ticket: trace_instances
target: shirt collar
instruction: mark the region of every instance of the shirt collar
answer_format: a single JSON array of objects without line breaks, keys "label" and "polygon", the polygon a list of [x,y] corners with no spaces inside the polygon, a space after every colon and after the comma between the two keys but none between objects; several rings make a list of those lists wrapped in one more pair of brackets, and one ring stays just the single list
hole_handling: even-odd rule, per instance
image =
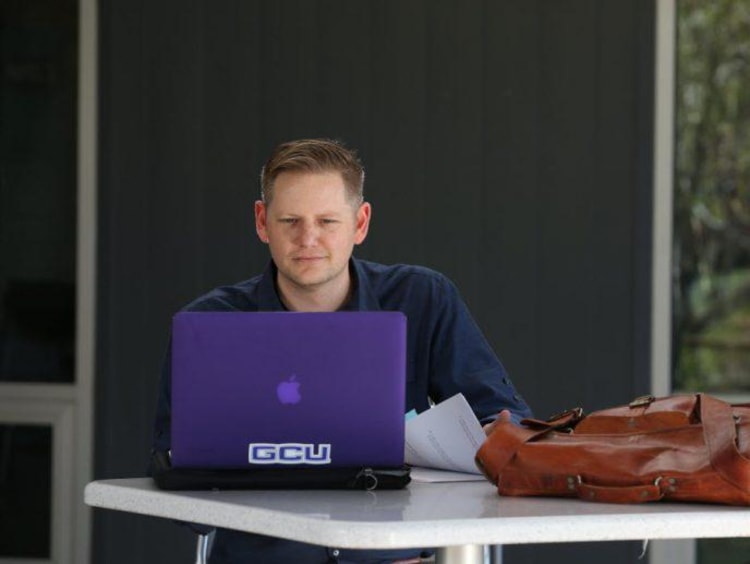
[{"label": "shirt collar", "polygon": [[260,311],[285,311],[286,309],[280,299],[277,292],[275,283],[277,271],[276,265],[270,259],[268,264],[262,275],[258,289],[258,307]]},{"label": "shirt collar", "polygon": [[[381,309],[375,293],[365,272],[362,262],[356,259],[351,258],[349,264],[354,290],[349,300],[341,309],[345,311],[377,311]],[[286,310],[278,295],[276,284],[277,268],[271,259],[260,279],[258,298],[259,311],[282,311]]]},{"label": "shirt collar", "polygon": [[381,309],[379,301],[371,284],[371,281],[365,271],[363,262],[353,258],[350,261],[350,270],[352,274],[352,280],[355,286],[354,291],[349,301],[343,309],[361,311],[378,311]]}]

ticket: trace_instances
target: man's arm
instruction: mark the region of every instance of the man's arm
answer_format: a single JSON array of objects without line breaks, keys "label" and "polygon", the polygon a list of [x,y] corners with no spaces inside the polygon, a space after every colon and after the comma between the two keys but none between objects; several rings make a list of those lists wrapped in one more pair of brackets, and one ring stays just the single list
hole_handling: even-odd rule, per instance
[{"label": "man's arm", "polygon": [[430,394],[437,402],[462,392],[482,424],[488,424],[495,420],[503,409],[509,411],[511,419],[515,422],[532,415],[529,407],[515,388],[502,364],[495,354],[468,310],[457,289],[448,279],[442,277],[438,289],[433,340],[431,348],[431,379]]},{"label": "man's arm", "polygon": [[171,446],[171,339],[162,365],[158,394],[156,413],[153,432],[152,443],[153,450],[168,451]]}]

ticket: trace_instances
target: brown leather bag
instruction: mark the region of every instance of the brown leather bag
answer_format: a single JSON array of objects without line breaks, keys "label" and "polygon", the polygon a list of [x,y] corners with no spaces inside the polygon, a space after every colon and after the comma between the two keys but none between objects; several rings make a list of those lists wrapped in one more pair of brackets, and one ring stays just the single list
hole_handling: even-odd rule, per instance
[{"label": "brown leather bag", "polygon": [[628,405],[595,412],[585,416],[580,409],[570,410],[545,421],[524,419],[521,426],[501,421],[476,453],[476,463],[488,480],[497,486],[500,495],[519,496],[564,496],[611,503],[629,503],[662,500],[750,505],[750,405],[732,405],[708,395],[696,394],[655,399],[651,395],[639,398]]}]

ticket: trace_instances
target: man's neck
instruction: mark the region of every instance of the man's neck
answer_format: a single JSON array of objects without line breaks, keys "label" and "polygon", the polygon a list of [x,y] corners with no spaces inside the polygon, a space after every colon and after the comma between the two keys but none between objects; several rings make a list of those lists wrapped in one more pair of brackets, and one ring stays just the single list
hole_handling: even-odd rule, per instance
[{"label": "man's neck", "polygon": [[351,295],[352,279],[348,276],[333,288],[329,285],[321,288],[309,288],[297,286],[287,280],[281,278],[277,279],[277,289],[281,301],[288,310],[300,312],[330,312],[339,310],[347,303]]}]

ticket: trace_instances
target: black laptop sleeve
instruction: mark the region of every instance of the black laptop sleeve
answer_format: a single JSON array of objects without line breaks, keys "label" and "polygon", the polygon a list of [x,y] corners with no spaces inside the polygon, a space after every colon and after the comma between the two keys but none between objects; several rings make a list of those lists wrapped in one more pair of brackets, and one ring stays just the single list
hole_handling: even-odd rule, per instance
[{"label": "black laptop sleeve", "polygon": [[153,451],[151,461],[151,474],[157,486],[164,490],[207,490],[276,489],[346,489],[359,490],[402,489],[411,481],[409,467],[405,465],[391,468],[345,467],[341,468],[321,467],[279,467],[236,469],[220,469],[176,468],[171,466],[169,453],[164,451]]}]

